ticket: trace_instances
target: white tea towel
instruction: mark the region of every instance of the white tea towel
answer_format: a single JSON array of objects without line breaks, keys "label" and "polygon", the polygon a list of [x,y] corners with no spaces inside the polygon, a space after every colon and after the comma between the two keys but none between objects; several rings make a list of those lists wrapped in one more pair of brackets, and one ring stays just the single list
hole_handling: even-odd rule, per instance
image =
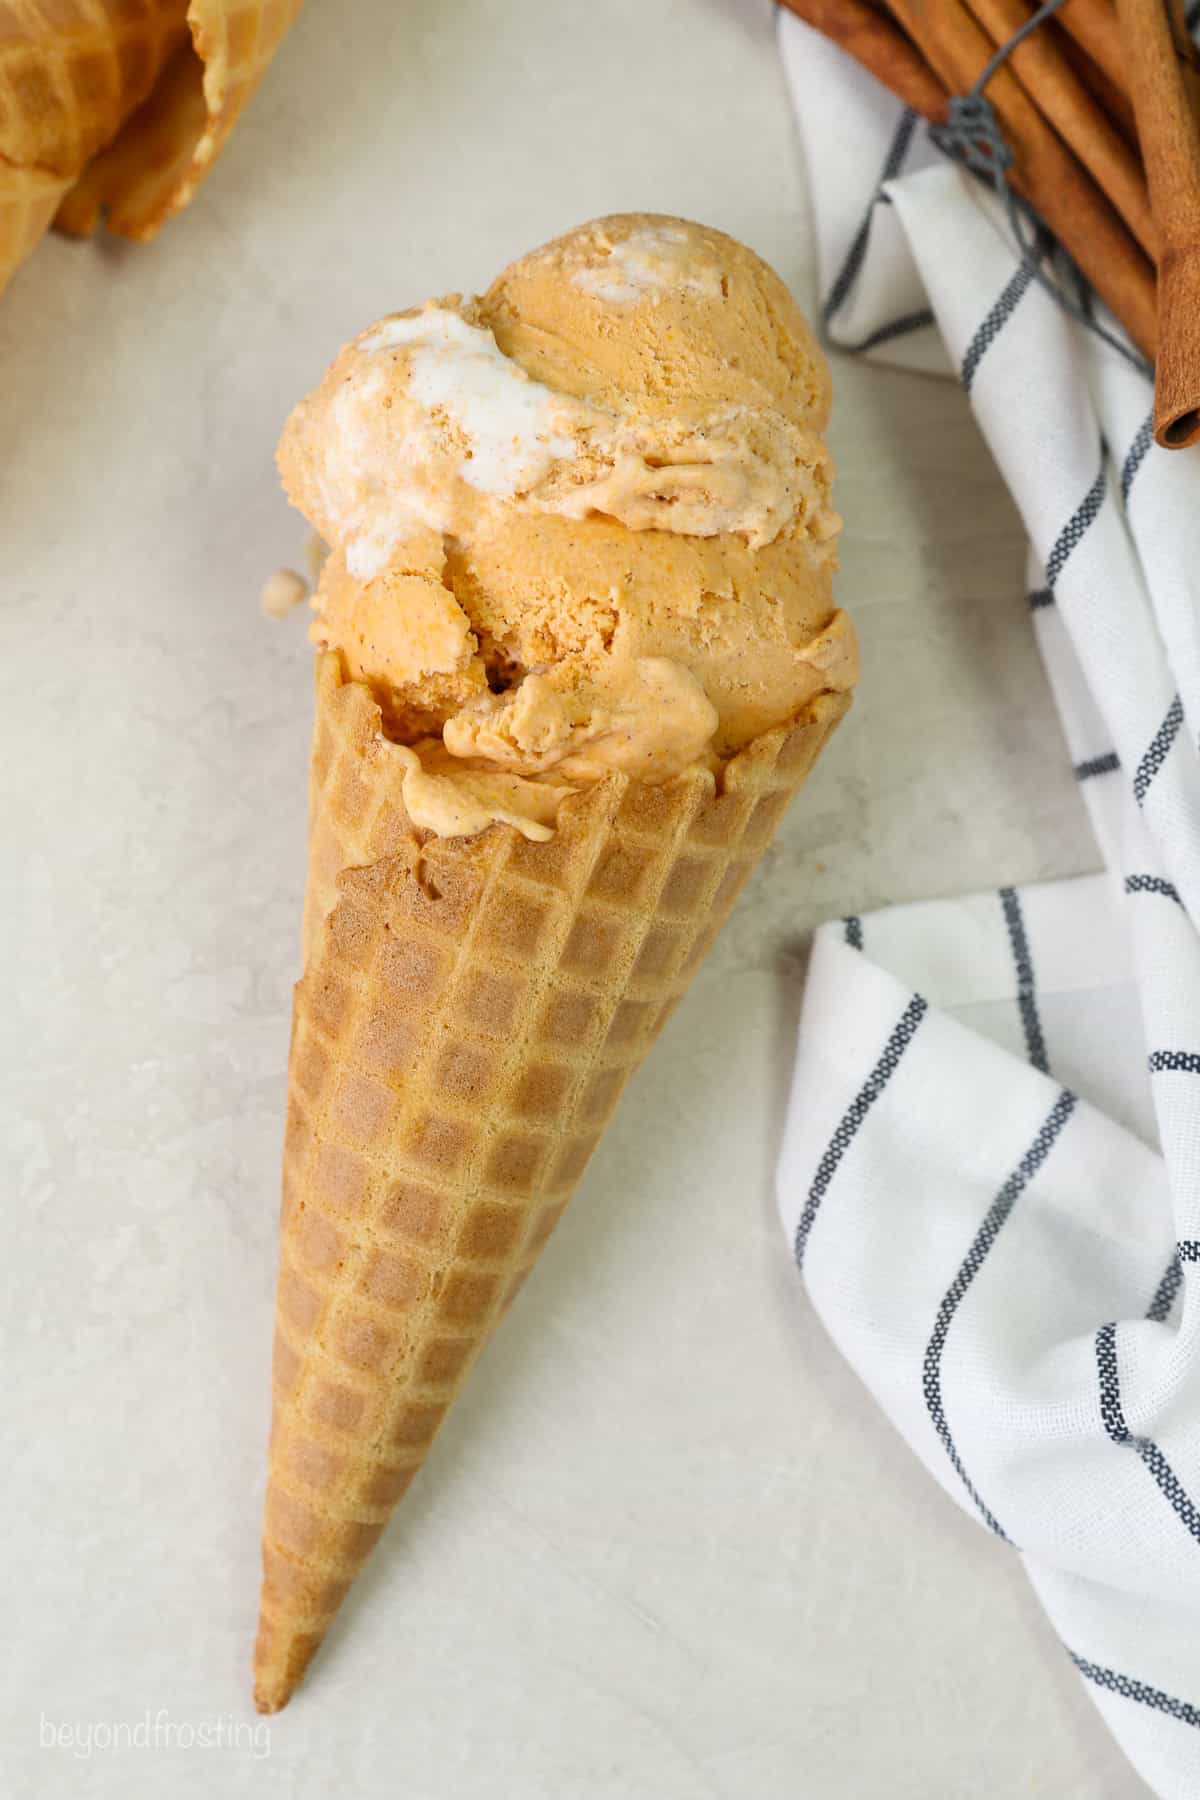
[{"label": "white tea towel", "polygon": [[896,909],[823,927],[814,945],[780,1177],[780,1208],[805,1285],[832,1337],[934,1476],[981,1525],[1013,1545],[1076,1668],[1135,1767],[1161,1796],[1200,1797],[1200,755],[1200,451],[1166,453],[1153,445],[1147,379],[1063,312],[1020,262],[997,198],[932,147],[925,127],[817,34],[782,13],[781,44],[811,176],[827,330],[833,344],[911,367],[957,373],[1030,534],[1029,603],[1074,766],[1107,864],[1107,875]]}]

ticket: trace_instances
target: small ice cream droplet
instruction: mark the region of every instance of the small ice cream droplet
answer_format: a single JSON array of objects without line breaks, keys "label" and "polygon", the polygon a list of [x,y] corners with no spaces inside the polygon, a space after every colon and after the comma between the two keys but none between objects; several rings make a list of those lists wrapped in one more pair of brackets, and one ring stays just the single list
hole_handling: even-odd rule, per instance
[{"label": "small ice cream droplet", "polygon": [[309,584],[298,572],[287,568],[279,568],[271,575],[263,587],[261,595],[261,606],[264,613],[275,619],[283,619],[309,595]]}]

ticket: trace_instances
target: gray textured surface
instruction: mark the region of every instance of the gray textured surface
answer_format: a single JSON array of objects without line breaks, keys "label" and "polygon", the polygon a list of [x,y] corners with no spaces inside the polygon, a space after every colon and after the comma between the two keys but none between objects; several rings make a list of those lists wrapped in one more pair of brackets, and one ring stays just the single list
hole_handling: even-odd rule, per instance
[{"label": "gray textured surface", "polygon": [[47,243],[0,306],[6,624],[0,774],[11,848],[5,859],[3,1140],[11,1166],[2,1275],[8,1501],[0,1593],[10,1654],[0,1729],[0,1791],[9,1796],[391,1795],[417,1800],[766,1800],[956,1796],[1112,1800],[1137,1793],[1009,1558],[933,1488],[857,1386],[805,1308],[769,1194],[808,926],[829,913],[1086,868],[1095,861],[1028,630],[1017,523],[955,387],[842,365],[835,438],[847,531],[841,592],[862,628],[862,697],[704,973],[629,1097],[572,1211],[484,1362],[298,1701],[271,1725],[268,1751],[41,1748],[61,1725],[247,1724],[289,984],[296,973],[310,685],[301,621],[264,622],[255,601],[264,574],[298,555],[302,528],[277,493],[270,457],[282,416],[344,337],[383,310],[450,288],[480,286],[515,252],[593,213],[632,205],[697,215],[748,239],[810,299],[804,193],[765,2],[312,5],[199,202],[151,248]]}]

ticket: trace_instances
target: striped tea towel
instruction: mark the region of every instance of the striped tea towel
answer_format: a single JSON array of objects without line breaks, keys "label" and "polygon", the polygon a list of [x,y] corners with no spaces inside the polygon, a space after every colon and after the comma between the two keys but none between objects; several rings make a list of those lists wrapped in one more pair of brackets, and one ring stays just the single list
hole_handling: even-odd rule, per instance
[{"label": "striped tea towel", "polygon": [[1073,763],[1108,867],[1106,875],[896,909],[827,926],[816,935],[778,1191],[785,1225],[809,1295],[837,1344],[938,1481],[982,1526],[1012,1544],[1090,1694],[1137,1770],[1161,1796],[1200,1797],[1200,756],[1200,454],[1154,447],[1147,379],[1064,313],[1019,263],[995,196],[938,153],[923,126],[823,39],[781,13],[781,45],[812,180],[826,328],[834,344],[911,367],[957,373],[1029,531],[1029,602]]}]

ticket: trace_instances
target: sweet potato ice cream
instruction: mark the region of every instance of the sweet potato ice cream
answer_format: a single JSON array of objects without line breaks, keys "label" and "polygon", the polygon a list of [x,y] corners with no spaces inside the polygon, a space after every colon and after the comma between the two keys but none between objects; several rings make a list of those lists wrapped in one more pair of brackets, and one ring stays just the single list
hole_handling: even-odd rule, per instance
[{"label": "sweet potato ice cream", "polygon": [[647,214],[594,222],[514,263],[480,299],[452,295],[380,321],[349,344],[288,422],[278,456],[287,492],[332,548],[315,599],[314,641],[340,651],[348,676],[367,683],[380,705],[386,737],[410,750],[409,811],[439,835],[478,830],[481,816],[517,821],[533,836],[550,829],[562,794],[613,769],[656,783],[703,759],[715,766],[766,730],[795,716],[817,692],[850,688],[857,672],[853,630],[830,596],[839,520],[830,503],[831,462],[822,439],[829,408],[829,376],[808,328],[780,280],[750,251],[714,230]]},{"label": "sweet potato ice cream", "polygon": [[[279,459],[288,491],[330,547],[315,596],[317,660],[302,977],[294,997],[255,1702],[265,1712],[286,1704],[492,1332],[540,1256],[634,1072],[686,990],[788,807],[847,708],[856,667],[853,631],[830,597],[837,531],[824,444],[830,381],[818,348],[780,281],[747,249],[703,227],[637,214],[589,225],[515,263],[479,300],[453,296],[383,320],[350,344],[286,426]],[[276,581],[266,598],[279,611],[296,589],[296,577]],[[653,1153],[671,1154],[667,1120]]]}]

